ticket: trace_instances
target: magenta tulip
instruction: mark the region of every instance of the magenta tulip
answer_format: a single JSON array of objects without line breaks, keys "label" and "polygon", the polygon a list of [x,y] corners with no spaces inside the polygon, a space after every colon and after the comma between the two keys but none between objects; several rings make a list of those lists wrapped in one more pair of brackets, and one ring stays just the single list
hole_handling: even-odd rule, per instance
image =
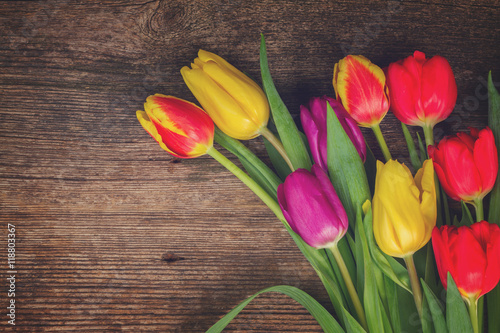
[{"label": "magenta tulip", "polygon": [[278,186],[278,200],[282,211],[292,230],[300,236],[306,243],[315,248],[330,248],[336,244],[346,233],[348,226],[348,218],[343,206],[333,186],[328,177],[319,165],[313,165],[311,173],[305,169],[298,169],[287,177],[284,183]]},{"label": "magenta tulip", "polygon": [[326,96],[322,97],[314,97],[310,99],[308,107],[301,105],[300,109],[301,113],[300,115],[305,134],[306,134],[314,161],[325,171],[328,171],[327,162],[327,123],[326,119],[327,111],[327,102],[329,103],[339,120],[344,130],[351,140],[364,163],[366,156],[366,145],[361,131],[356,122],[351,117],[344,108],[341,103],[334,99]]}]

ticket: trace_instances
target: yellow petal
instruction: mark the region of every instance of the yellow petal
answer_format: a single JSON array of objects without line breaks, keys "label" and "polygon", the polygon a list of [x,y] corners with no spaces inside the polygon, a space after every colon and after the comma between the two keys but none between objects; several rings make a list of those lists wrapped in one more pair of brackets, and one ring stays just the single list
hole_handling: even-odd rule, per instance
[{"label": "yellow petal", "polygon": [[234,99],[201,69],[190,69],[187,67],[182,67],[181,73],[188,87],[199,102],[220,129],[228,135],[234,138],[245,140],[258,136],[261,125],[254,122]]},{"label": "yellow petal", "polygon": [[149,117],[145,111],[142,111],[138,110],[137,112],[136,110],[136,115],[140,123],[147,132],[159,143],[160,147],[168,152],[172,153],[166,146],[162,141],[162,139],[153,123],[151,121]]},{"label": "yellow petal", "polygon": [[259,86],[249,85],[247,81],[242,80],[240,76],[232,75],[232,73],[224,70],[217,64],[213,62],[208,62],[204,67],[204,72],[222,88],[226,93],[232,97],[242,110],[244,110],[249,118],[258,125],[266,125],[269,117],[269,108],[266,96]]},{"label": "yellow petal", "polygon": [[400,164],[396,161],[391,160],[384,164],[380,162],[377,163],[377,170],[376,185],[374,197],[374,229],[375,237],[380,248],[385,252],[393,256],[402,257],[413,253],[416,251],[428,241],[428,227],[425,216],[422,214],[420,204],[420,192],[409,170],[404,164]]}]

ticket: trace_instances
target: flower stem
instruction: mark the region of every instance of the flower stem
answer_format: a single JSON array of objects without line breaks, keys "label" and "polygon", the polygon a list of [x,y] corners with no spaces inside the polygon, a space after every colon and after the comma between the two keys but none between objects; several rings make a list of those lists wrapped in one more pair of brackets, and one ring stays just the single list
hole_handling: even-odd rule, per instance
[{"label": "flower stem", "polygon": [[426,144],[426,155],[427,153],[427,149],[429,145],[434,145],[434,139],[433,130],[433,126],[425,125],[423,126],[422,126],[424,133],[425,140]]},{"label": "flower stem", "polygon": [[474,333],[479,333],[479,325],[478,316],[477,309],[478,311],[477,304],[477,298],[473,297],[470,297],[466,303],[468,303],[469,313],[470,319],[472,324],[473,330]]},{"label": "flower stem", "polygon": [[293,173],[295,170],[285,150],[283,145],[279,139],[266,127],[263,127],[260,132],[274,147],[279,153],[283,158]]},{"label": "flower stem", "polygon": [[474,204],[476,215],[476,222],[480,222],[480,221],[484,220],[484,214],[483,201],[481,198],[477,198],[475,199],[474,200]]},{"label": "flower stem", "polygon": [[380,126],[377,124],[371,127],[373,131],[381,149],[383,154],[386,161],[386,162],[392,159],[392,157],[388,147],[381,131]]},{"label": "flower stem", "polygon": [[422,291],[419,282],[418,277],[413,258],[413,255],[406,256],[404,259],[408,272],[415,302],[417,310],[419,314],[420,318],[422,318]]},{"label": "flower stem", "polygon": [[361,303],[358,295],[341,254],[336,244],[329,248],[336,261],[342,276],[346,285],[347,289],[352,301],[358,316],[360,323],[366,331],[368,329],[365,314]]},{"label": "flower stem", "polygon": [[242,170],[233,163],[219,152],[219,151],[212,147],[207,153],[236,176],[238,178],[254,192],[273,212],[280,220],[285,221],[282,211],[277,202],[259,185]]}]

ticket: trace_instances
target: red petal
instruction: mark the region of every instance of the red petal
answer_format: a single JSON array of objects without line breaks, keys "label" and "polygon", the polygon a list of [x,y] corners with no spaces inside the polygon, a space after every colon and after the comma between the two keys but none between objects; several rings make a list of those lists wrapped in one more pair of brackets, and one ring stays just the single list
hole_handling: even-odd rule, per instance
[{"label": "red petal", "polygon": [[478,241],[469,227],[461,227],[457,229],[458,231],[458,236],[452,244],[449,244],[452,257],[452,264],[456,270],[456,275],[453,277],[459,289],[464,296],[470,296],[481,292],[483,285],[483,281],[487,265],[486,254]]},{"label": "red petal", "polygon": [[474,147],[474,152],[473,152],[475,164],[478,170],[481,180],[482,193],[484,195],[492,189],[496,181],[498,170],[498,154],[493,133],[488,127],[487,127],[479,132],[479,137],[476,141]]}]

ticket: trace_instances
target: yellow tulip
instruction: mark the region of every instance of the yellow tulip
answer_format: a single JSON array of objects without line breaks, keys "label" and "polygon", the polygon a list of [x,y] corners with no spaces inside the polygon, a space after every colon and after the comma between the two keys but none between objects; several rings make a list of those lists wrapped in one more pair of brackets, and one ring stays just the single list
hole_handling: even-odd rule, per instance
[{"label": "yellow tulip", "polygon": [[414,179],[409,169],[405,165],[393,160],[390,160],[385,164],[377,160],[377,171],[373,204],[373,228],[376,241],[381,250],[391,256],[404,258],[410,256],[422,247],[430,240],[432,231],[436,224],[437,212],[433,165],[432,160],[426,160]]},{"label": "yellow tulip", "polygon": [[269,117],[269,105],[265,94],[259,86],[247,76],[226,61],[217,55],[200,49],[197,57],[191,65],[191,69],[186,66],[181,69],[181,73],[185,82],[195,97],[220,129],[227,135],[240,140],[247,140],[259,136],[262,129],[266,127]]}]

